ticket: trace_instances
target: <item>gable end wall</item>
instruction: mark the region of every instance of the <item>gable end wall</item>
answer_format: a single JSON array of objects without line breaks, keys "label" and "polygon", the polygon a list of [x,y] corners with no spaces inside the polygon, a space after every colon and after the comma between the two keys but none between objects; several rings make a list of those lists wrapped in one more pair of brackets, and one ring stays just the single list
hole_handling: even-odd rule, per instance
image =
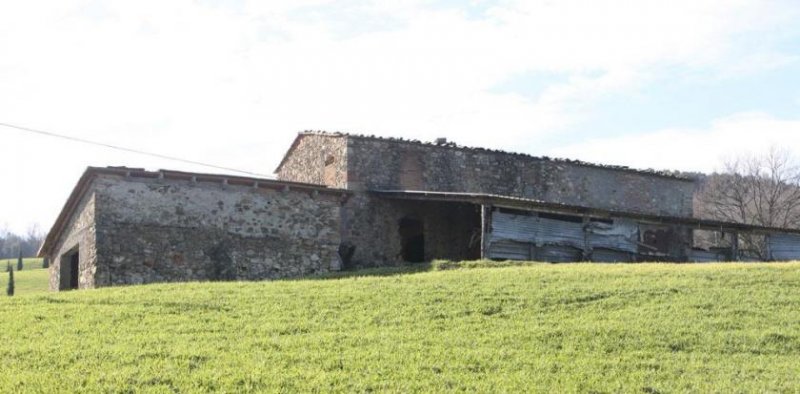
[{"label": "gable end wall", "polygon": [[74,214],[67,222],[62,233],[51,253],[48,257],[51,263],[49,269],[49,287],[52,292],[60,289],[62,257],[78,248],[79,252],[79,289],[95,288],[95,276],[97,256],[96,243],[96,227],[95,223],[96,207],[96,196],[92,183],[78,204]]},{"label": "gable end wall", "polygon": [[316,184],[336,188],[347,188],[347,150],[348,138],[344,136],[302,135],[293,150],[287,155],[286,159],[277,174],[279,180]]}]

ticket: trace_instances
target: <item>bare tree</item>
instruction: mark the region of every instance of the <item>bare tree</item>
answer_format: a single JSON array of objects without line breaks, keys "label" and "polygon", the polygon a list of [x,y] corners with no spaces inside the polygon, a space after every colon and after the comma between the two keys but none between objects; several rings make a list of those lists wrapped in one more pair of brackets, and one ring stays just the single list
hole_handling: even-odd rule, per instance
[{"label": "bare tree", "polygon": [[38,224],[34,224],[28,228],[27,233],[25,239],[25,244],[27,248],[26,253],[27,256],[35,256],[44,240],[45,236]]},{"label": "bare tree", "polygon": [[0,226],[0,258],[16,258],[20,252],[24,257],[31,257],[35,256],[43,242],[45,237],[44,233],[35,225],[30,227],[25,235],[17,234],[9,231],[5,228]]},{"label": "bare tree", "polygon": [[[723,172],[713,174],[707,177],[698,194],[696,209],[699,217],[771,227],[790,228],[800,228],[800,167],[797,160],[787,151],[774,148],[762,155],[739,156],[725,161]],[[742,247],[762,259],[768,258],[764,236],[741,234],[740,239]]]}]

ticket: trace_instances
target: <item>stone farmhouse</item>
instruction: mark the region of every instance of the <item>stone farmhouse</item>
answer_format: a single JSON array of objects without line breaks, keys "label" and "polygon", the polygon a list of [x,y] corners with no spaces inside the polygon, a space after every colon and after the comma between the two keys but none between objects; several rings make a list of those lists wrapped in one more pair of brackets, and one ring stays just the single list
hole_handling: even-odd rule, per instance
[{"label": "stone farmhouse", "polygon": [[[39,253],[51,260],[50,288],[56,290],[174,281],[219,280],[257,280],[296,277],[358,267],[394,265],[438,259],[506,259],[556,262],[713,261],[741,259],[745,253],[738,248],[738,234],[751,233],[766,236],[773,261],[800,258],[800,230],[763,227],[693,218],[694,180],[674,173],[650,171],[459,146],[441,139],[433,143],[337,133],[303,132],[298,135],[275,171],[277,180],[160,170],[154,171],[121,167],[88,168],[76,185]],[[696,249],[694,239],[698,232],[709,232],[724,240],[717,248]]]}]

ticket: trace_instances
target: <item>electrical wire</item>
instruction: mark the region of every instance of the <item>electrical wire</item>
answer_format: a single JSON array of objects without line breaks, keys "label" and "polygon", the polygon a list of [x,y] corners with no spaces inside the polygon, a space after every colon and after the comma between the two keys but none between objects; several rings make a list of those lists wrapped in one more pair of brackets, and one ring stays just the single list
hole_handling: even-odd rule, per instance
[{"label": "electrical wire", "polygon": [[144,151],[136,149],[94,141],[90,140],[66,135],[58,133],[0,122],[0,126],[11,128],[48,137],[57,138],[80,143],[108,148],[126,152],[149,156],[157,158],[169,160],[211,168],[239,173],[261,177],[271,178],[270,175],[264,174],[211,164],[162,154]]}]

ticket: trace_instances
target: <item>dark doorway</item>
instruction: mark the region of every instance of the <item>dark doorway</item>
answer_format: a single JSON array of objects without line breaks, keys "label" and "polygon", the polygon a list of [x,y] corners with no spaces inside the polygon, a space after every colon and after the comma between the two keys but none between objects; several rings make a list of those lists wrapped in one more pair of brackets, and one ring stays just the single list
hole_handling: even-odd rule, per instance
[{"label": "dark doorway", "polygon": [[79,254],[77,251],[71,255],[69,265],[70,263],[70,281],[69,285],[70,289],[77,289],[79,281]]},{"label": "dark doorway", "polygon": [[59,290],[65,290],[78,289],[79,285],[79,252],[77,248],[61,257],[60,276],[61,274]]},{"label": "dark doorway", "polygon": [[417,219],[407,217],[400,220],[399,227],[399,231],[401,239],[401,251],[402,259],[407,262],[422,262],[425,260],[424,245],[424,226],[422,221]]}]

